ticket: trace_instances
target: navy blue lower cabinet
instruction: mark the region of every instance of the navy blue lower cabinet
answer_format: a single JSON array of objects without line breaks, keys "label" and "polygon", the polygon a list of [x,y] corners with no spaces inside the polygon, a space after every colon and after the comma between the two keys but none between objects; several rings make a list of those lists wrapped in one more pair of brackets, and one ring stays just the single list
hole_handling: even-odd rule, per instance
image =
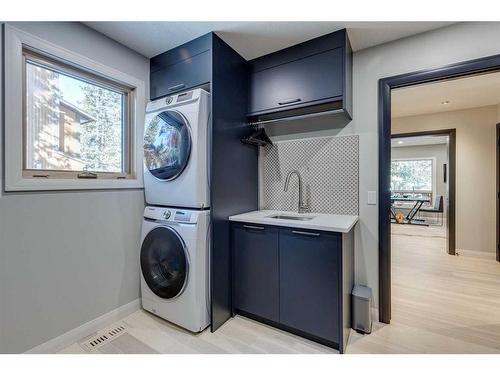
[{"label": "navy blue lower cabinet", "polygon": [[339,303],[341,283],[341,235],[337,233],[318,232],[296,229],[281,229],[279,243],[280,271],[280,323],[334,343],[339,343],[341,307]]},{"label": "navy blue lower cabinet", "polygon": [[354,261],[353,231],[347,233],[327,232],[245,223],[232,223],[233,293],[233,312],[310,339],[344,352],[350,332],[350,295],[354,281],[353,271]]},{"label": "navy blue lower cabinet", "polygon": [[279,289],[278,232],[277,228],[251,224],[233,225],[232,237],[233,257],[233,308],[273,321],[279,321]]}]

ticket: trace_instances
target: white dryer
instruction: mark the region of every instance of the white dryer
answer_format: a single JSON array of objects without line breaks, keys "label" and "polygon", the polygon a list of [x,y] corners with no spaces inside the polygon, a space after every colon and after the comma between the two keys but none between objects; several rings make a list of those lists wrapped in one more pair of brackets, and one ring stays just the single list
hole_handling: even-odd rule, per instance
[{"label": "white dryer", "polygon": [[140,256],[142,305],[144,309],[164,319],[193,332],[199,332],[203,330],[209,325],[210,317],[209,270],[209,210],[190,210],[149,206],[145,208],[142,230],[142,243]]},{"label": "white dryer", "polygon": [[143,147],[144,153],[144,180],[146,204],[154,205],[193,208],[210,208],[209,179],[209,149],[208,145],[209,135],[210,103],[210,94],[201,89],[196,89],[153,101],[147,104],[146,112]]}]

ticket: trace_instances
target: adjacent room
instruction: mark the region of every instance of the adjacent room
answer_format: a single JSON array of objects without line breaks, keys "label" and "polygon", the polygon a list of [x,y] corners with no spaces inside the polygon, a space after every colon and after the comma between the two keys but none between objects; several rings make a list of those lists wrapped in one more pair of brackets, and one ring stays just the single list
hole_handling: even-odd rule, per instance
[{"label": "adjacent room", "polygon": [[[397,325],[402,336],[411,337],[424,345],[432,342],[436,350],[460,352],[467,346],[467,352],[496,352],[500,338],[500,295],[497,257],[498,253],[497,236],[499,228],[497,206],[498,139],[497,134],[500,93],[500,73],[475,75],[395,89],[391,94],[391,200],[390,229],[391,233],[392,303],[391,327]],[[415,328],[419,329],[418,338],[413,336]],[[402,351],[414,352],[406,346]]]}]

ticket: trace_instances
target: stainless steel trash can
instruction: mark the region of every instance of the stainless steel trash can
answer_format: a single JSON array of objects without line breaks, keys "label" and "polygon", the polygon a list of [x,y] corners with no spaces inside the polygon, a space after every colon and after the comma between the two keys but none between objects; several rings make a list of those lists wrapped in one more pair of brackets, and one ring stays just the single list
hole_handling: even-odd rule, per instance
[{"label": "stainless steel trash can", "polygon": [[372,293],[371,288],[364,286],[359,285],[355,285],[352,291],[352,328],[358,332],[365,334],[371,333],[372,327],[372,316],[371,312],[372,306]]}]

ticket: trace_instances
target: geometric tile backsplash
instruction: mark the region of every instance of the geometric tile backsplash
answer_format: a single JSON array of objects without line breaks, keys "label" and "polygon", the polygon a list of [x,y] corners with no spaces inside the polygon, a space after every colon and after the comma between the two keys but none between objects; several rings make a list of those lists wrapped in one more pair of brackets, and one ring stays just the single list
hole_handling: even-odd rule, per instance
[{"label": "geometric tile backsplash", "polygon": [[287,173],[295,169],[299,171],[303,182],[303,199],[305,204],[309,206],[311,212],[353,215],[358,215],[359,211],[359,137],[355,135],[350,135],[281,141],[274,142],[273,146],[267,146],[260,149],[260,191],[262,208],[289,211],[296,211],[298,207],[298,180],[296,176],[291,177],[288,193],[283,191]]}]

